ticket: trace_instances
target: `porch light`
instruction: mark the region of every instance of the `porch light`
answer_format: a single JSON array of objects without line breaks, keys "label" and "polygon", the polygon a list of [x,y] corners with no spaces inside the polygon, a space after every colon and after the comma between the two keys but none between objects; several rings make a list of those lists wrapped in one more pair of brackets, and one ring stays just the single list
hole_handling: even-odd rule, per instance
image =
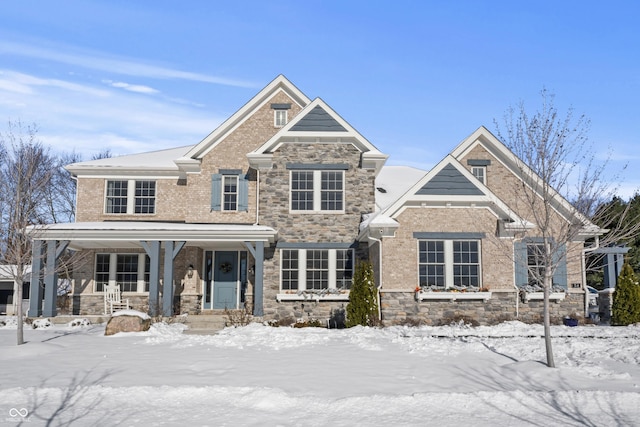
[{"label": "porch light", "polygon": [[194,269],[193,265],[190,264],[188,267],[187,272],[187,276],[189,279],[193,278],[194,273]]}]

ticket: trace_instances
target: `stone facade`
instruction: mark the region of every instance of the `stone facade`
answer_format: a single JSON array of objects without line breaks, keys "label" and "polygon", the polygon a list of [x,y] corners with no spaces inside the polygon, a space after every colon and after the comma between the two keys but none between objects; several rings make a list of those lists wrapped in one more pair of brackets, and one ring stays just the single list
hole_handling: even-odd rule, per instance
[{"label": "stone facade", "polygon": [[[381,302],[382,320],[385,325],[447,325],[453,322],[463,321],[469,323],[483,325],[491,325],[510,320],[519,320],[526,323],[541,323],[543,314],[543,300],[533,300],[524,303],[523,298],[515,291],[509,292],[500,291],[493,292],[487,301],[477,300],[429,300],[417,301],[414,292],[381,292]],[[550,303],[550,315],[553,323],[560,324],[565,316],[581,315],[584,311],[584,299],[582,294],[568,294],[564,300]]]},{"label": "stone facade", "polygon": [[[291,243],[348,243],[355,247],[356,260],[368,260],[368,245],[356,242],[362,215],[374,209],[374,171],[359,168],[361,153],[352,144],[314,144],[298,143],[296,144],[283,144],[273,155],[273,168],[260,173],[261,186],[260,201],[260,224],[278,228],[280,241]],[[345,171],[344,186],[344,213],[291,213],[290,208],[290,172],[286,168],[287,163],[326,164],[346,164],[350,167]],[[264,275],[264,317],[269,320],[298,319],[336,320],[344,317],[344,310],[348,301],[319,301],[311,300],[277,302],[277,295],[280,291],[280,251],[271,247],[265,254]]]}]

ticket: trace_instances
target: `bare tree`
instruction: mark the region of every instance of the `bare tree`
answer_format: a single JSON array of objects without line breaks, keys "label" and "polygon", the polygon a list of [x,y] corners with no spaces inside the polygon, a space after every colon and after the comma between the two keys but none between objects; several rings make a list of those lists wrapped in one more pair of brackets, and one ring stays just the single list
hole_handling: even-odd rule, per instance
[{"label": "bare tree", "polygon": [[42,202],[43,215],[47,217],[47,222],[55,223],[66,222],[73,222],[75,218],[76,186],[76,182],[68,171],[64,167],[65,165],[81,161],[81,156],[73,150],[72,152],[59,154],[55,159],[55,166],[52,172],[50,185],[47,186]]},{"label": "bare tree", "polygon": [[[541,108],[532,114],[528,113],[523,102],[507,110],[504,119],[504,132],[496,121],[497,136],[510,148],[517,158],[516,162],[523,180],[514,190],[515,209],[522,218],[536,226],[519,235],[523,242],[535,240],[536,244],[528,245],[525,253],[517,260],[527,267],[529,277],[542,286],[544,298],[543,307],[543,317],[547,366],[555,367],[551,341],[549,297],[553,287],[553,278],[563,259],[570,256],[582,256],[585,238],[593,242],[591,249],[606,243],[618,241],[622,236],[622,229],[604,230],[593,224],[622,222],[621,216],[625,216],[628,212],[614,212],[602,208],[604,200],[610,199],[615,190],[604,177],[608,161],[598,162],[587,136],[590,124],[589,120],[583,115],[575,117],[572,109],[562,116],[554,105],[554,95],[543,89],[541,93],[542,103]],[[624,234],[638,234],[638,226],[631,230],[625,230]],[[602,221],[600,217],[609,217],[609,221]]]},{"label": "bare tree", "polygon": [[55,169],[55,161],[47,149],[37,139],[37,129],[35,125],[23,126],[20,121],[8,123],[7,131],[0,134],[0,144],[4,150],[3,160],[0,166],[0,192],[3,196],[0,220],[1,237],[0,262],[9,266],[10,275],[14,281],[14,301],[17,301],[16,312],[18,321],[17,344],[24,344],[23,331],[23,313],[22,302],[24,278],[27,274],[32,257],[30,237],[25,233],[25,228],[30,225],[46,223],[46,215],[41,202],[45,197]]}]

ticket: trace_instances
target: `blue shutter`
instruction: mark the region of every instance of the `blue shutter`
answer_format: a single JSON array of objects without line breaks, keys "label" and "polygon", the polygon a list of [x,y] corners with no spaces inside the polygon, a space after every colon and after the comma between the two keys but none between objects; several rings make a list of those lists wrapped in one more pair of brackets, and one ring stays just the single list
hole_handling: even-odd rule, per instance
[{"label": "blue shutter", "polygon": [[527,242],[514,242],[514,252],[515,274],[516,286],[520,287],[528,285],[528,278],[527,255]]},{"label": "blue shutter", "polygon": [[567,290],[567,276],[566,253],[566,245],[562,245],[558,247],[557,251],[554,255],[554,265],[557,264],[557,266],[553,278],[553,285],[562,287]]},{"label": "blue shutter", "polygon": [[213,174],[212,177],[212,181],[211,204],[211,211],[221,211],[221,203],[222,181],[222,174]]},{"label": "blue shutter", "polygon": [[238,211],[248,211],[248,195],[249,181],[247,175],[240,174],[238,177]]}]

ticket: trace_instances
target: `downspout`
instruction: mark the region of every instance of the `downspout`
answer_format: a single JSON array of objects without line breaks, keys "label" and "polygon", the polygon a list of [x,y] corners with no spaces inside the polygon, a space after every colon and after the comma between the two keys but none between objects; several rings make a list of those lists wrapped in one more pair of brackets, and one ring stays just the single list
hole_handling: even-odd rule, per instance
[{"label": "downspout", "polygon": [[252,225],[259,225],[259,197],[260,191],[259,193],[260,183],[260,176],[259,169],[256,169],[257,176],[256,177],[256,220],[254,224]]},{"label": "downspout", "polygon": [[379,277],[377,289],[377,300],[378,316],[378,320],[381,321],[381,300],[380,291],[382,284],[383,271],[382,268],[382,239],[373,238],[369,234],[368,239],[378,243],[379,247],[379,262],[378,266],[379,270]]}]

